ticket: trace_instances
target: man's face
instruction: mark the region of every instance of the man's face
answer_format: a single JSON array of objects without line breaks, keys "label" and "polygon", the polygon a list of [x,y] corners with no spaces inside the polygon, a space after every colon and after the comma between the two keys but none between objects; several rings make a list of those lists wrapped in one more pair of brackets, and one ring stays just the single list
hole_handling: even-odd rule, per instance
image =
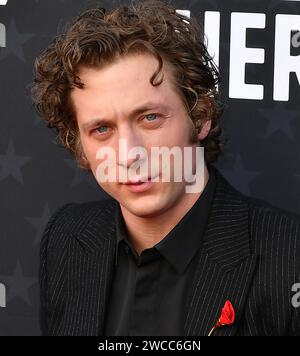
[{"label": "man's face", "polygon": [[[96,159],[97,151],[107,145],[116,151],[116,165],[117,177],[129,169],[133,162],[140,159],[125,158],[127,152],[123,152],[119,158],[119,139],[126,139],[127,151],[137,146],[143,147],[148,152],[149,168],[147,176],[151,176],[150,165],[151,147],[180,147],[183,152],[183,147],[194,147],[198,145],[190,143],[192,122],[186,111],[181,99],[174,89],[172,82],[172,74],[166,61],[163,68],[164,78],[162,83],[157,86],[152,86],[149,80],[157,68],[158,63],[154,56],[147,54],[126,56],[115,63],[100,69],[94,69],[82,67],[79,72],[79,77],[85,85],[84,89],[76,88],[72,90],[71,95],[76,114],[82,147],[91,169],[97,180],[97,167],[103,160]],[[148,188],[141,191],[133,191],[132,186],[116,182],[99,182],[103,190],[119,202],[122,208],[137,216],[154,216],[163,212],[174,205],[180,203],[185,194],[186,181],[176,182],[172,181],[172,170],[173,164],[171,161],[171,182],[163,182],[161,178],[162,171],[161,166],[152,178],[158,174],[159,182],[146,183]],[[148,109],[132,115],[133,109],[148,106]],[[155,81],[161,79],[161,74]]]}]

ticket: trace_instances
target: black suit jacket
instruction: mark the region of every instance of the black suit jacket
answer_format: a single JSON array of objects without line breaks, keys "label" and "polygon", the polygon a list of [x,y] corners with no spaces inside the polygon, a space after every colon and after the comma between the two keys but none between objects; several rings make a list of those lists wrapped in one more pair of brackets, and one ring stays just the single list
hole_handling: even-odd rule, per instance
[{"label": "black suit jacket", "polygon": [[[300,282],[300,217],[272,206],[262,201],[246,197],[233,188],[217,169],[213,168],[216,174],[216,190],[201,248],[197,254],[198,264],[186,298],[185,311],[184,335],[207,335],[218,319],[225,301],[230,300],[235,310],[236,316],[234,324],[216,330],[212,335],[300,335],[300,308],[293,307],[292,302],[293,293],[292,284]],[[113,273],[115,246],[116,241],[114,219],[116,201],[112,199],[78,204],[73,203],[63,206],[50,219],[44,232],[41,245],[40,283],[41,291],[41,316],[43,335],[103,335],[103,327]]]}]

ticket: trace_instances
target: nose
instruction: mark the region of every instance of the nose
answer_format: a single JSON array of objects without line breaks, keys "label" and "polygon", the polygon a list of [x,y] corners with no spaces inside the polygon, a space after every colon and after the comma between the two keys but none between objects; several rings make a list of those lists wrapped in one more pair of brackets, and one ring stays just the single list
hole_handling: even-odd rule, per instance
[{"label": "nose", "polygon": [[140,133],[138,133],[134,128],[130,127],[123,128],[119,135],[118,139],[119,141],[117,145],[118,149],[117,156],[117,164],[125,169],[129,169],[133,164],[145,159],[145,152],[143,139]]}]

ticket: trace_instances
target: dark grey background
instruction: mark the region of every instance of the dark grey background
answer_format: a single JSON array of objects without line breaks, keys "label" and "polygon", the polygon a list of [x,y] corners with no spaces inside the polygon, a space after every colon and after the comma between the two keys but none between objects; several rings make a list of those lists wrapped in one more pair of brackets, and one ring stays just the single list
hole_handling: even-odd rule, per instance
[{"label": "dark grey background", "polygon": [[[4,24],[7,32],[6,47],[0,49],[0,199],[1,222],[0,243],[0,281],[7,286],[7,307],[0,309],[0,335],[40,335],[38,320],[39,297],[37,279],[39,260],[39,244],[43,229],[53,211],[66,202],[79,202],[102,199],[105,195],[93,180],[77,168],[73,158],[55,143],[55,134],[47,128],[35,112],[30,99],[25,96],[25,88],[31,82],[34,59],[60,30],[66,21],[83,10],[97,4],[109,9],[127,1],[40,0],[8,0],[7,6],[0,6],[0,23]],[[171,1],[179,9],[187,9],[202,22],[204,10],[221,10],[221,31],[220,70],[223,80],[221,87],[226,106],[222,124],[229,141],[225,154],[216,164],[232,184],[243,193],[266,200],[276,206],[300,214],[300,87],[295,75],[291,77],[290,102],[273,102],[273,83],[274,23],[276,14],[300,14],[300,2],[277,0],[270,1],[264,0],[192,0],[188,1]],[[266,48],[266,63],[262,65],[248,65],[246,76],[249,83],[265,84],[265,97],[264,101],[228,99],[229,42],[230,38],[230,15],[232,11],[267,13],[267,27],[264,31],[250,30],[247,36],[247,46]],[[299,55],[300,51],[295,50],[294,55]]]}]

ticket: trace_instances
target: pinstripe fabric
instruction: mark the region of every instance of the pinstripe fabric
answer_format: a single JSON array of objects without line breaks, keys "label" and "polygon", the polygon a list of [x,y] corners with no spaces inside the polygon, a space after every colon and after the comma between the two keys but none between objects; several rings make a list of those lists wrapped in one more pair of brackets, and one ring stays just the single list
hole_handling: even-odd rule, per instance
[{"label": "pinstripe fabric", "polygon": [[[300,310],[292,307],[292,285],[300,281],[300,220],[298,216],[273,207],[262,201],[244,196],[232,187],[217,169],[213,167],[216,173],[217,184],[214,198],[203,240],[203,244],[195,256],[198,260],[193,282],[186,294],[184,335],[207,335],[219,317],[222,307],[228,298],[233,305],[236,313],[236,319],[233,325],[217,329],[212,335],[300,335]],[[113,275],[114,258],[116,237],[113,220],[116,203],[112,198],[104,201],[65,205],[51,217],[44,232],[41,244],[40,281],[41,293],[41,319],[43,333],[51,335],[102,335],[106,308]]]}]

